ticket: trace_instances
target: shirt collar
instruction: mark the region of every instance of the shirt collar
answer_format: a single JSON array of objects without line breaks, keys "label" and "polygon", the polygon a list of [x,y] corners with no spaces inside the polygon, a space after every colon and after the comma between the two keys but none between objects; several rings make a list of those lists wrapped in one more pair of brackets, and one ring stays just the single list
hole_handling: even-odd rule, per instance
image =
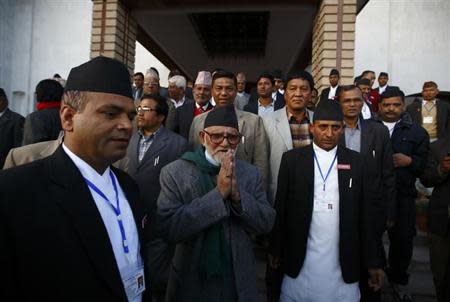
[{"label": "shirt collar", "polygon": [[6,111],[6,109],[1,112],[0,113],[0,117],[2,117]]},{"label": "shirt collar", "polygon": [[205,111],[206,111],[210,103],[209,104],[209,100],[205,105],[201,107],[196,101],[195,104],[195,105],[197,109],[200,109],[200,107]]},{"label": "shirt collar", "polygon": [[100,174],[92,167],[86,162],[71,151],[63,142],[62,144],[62,148],[71,159],[79,170],[83,177],[87,179],[97,185],[106,185],[110,183],[110,179],[109,175],[110,171],[109,165],[102,175]]},{"label": "shirt collar", "polygon": [[[302,120],[301,121],[297,121],[297,122],[301,122],[306,119],[307,119],[309,123],[310,121],[309,111],[305,108],[305,114]],[[289,112],[289,111],[286,106],[286,111],[288,119],[289,122],[293,117],[295,118],[293,114]]]},{"label": "shirt collar", "polygon": [[[361,128],[360,118],[358,118],[357,124],[355,129],[360,130]],[[345,119],[344,122],[344,128],[348,128],[346,126]]]},{"label": "shirt collar", "polygon": [[272,98],[272,101],[269,105],[265,106],[263,106],[260,102],[260,97],[258,100],[258,106],[261,107],[265,107],[265,108],[269,107],[273,107],[274,106],[274,102]]},{"label": "shirt collar", "polygon": [[328,156],[332,155],[333,157],[336,154],[337,150],[337,145],[332,149],[328,151],[327,151],[323,149],[318,146],[313,142],[313,149],[315,153],[322,154],[326,154]]},{"label": "shirt collar", "polygon": [[162,124],[154,133],[148,136],[145,136],[143,131],[141,130],[143,129],[138,129],[138,133],[140,137],[146,139],[144,140],[148,140],[154,137],[159,132],[162,127],[164,127]]},{"label": "shirt collar", "polygon": [[[427,103],[431,102],[429,101],[423,100],[422,105],[423,106]],[[432,100],[434,101],[430,101],[434,104],[432,105],[436,105],[436,99]]]},{"label": "shirt collar", "polygon": [[273,91],[275,92],[272,92],[272,99],[275,100],[277,96],[277,91]]}]

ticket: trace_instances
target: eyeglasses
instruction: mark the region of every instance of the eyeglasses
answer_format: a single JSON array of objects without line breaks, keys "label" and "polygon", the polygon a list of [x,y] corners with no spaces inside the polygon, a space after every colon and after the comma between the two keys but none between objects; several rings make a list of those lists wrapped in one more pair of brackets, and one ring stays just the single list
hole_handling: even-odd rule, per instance
[{"label": "eyeglasses", "polygon": [[158,87],[159,85],[160,84],[154,83],[144,82],[145,87],[146,86],[153,87]]},{"label": "eyeglasses", "polygon": [[242,137],[242,135],[240,134],[229,134],[225,135],[224,133],[209,133],[205,130],[203,130],[210,138],[211,142],[215,144],[221,144],[225,138],[226,138],[229,144],[233,145],[237,145],[240,141]]},{"label": "eyeglasses", "polygon": [[136,111],[137,113],[144,112],[142,113],[153,111],[157,112],[157,110],[156,109],[145,106],[139,106],[137,108],[136,106]]}]

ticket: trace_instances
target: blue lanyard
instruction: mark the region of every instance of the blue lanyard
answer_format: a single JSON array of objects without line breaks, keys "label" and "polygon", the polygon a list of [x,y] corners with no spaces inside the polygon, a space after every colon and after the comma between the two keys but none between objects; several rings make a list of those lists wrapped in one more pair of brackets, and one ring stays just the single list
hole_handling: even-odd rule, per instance
[{"label": "blue lanyard", "polygon": [[424,103],[423,106],[429,114],[433,109],[435,106],[434,102],[431,108],[428,108],[426,105],[428,104],[426,103]]},{"label": "blue lanyard", "polygon": [[106,200],[113,210],[116,215],[121,235],[123,248],[125,254],[129,254],[129,250],[124,227],[121,214],[119,200],[118,191],[116,183],[115,178],[111,170],[110,171],[110,177],[112,182],[116,197],[116,204],[117,202],[116,208],[112,203],[101,190],[90,181],[86,178],[85,179],[86,182],[88,186],[92,189],[100,196],[105,200]]},{"label": "blue lanyard", "polygon": [[329,168],[325,178],[324,177],[319,163],[316,155],[314,151],[314,158],[318,167],[321,177],[323,181],[323,191],[325,191],[325,187],[326,181],[329,176],[333,166],[335,162],[337,157],[337,153],[336,153],[334,158]]}]

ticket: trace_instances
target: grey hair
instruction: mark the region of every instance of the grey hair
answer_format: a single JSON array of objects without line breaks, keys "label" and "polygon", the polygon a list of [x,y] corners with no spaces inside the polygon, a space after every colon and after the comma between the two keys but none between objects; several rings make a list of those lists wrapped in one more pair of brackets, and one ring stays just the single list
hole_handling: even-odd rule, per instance
[{"label": "grey hair", "polygon": [[82,112],[84,109],[86,105],[87,101],[87,93],[84,91],[71,90],[69,91],[65,91],[63,95],[62,101],[63,103],[68,105],[74,109],[78,112]]},{"label": "grey hair", "polygon": [[160,81],[159,76],[153,69],[149,68],[146,72],[145,77],[153,78],[157,80],[158,82]]},{"label": "grey hair", "polygon": [[186,78],[183,76],[179,75],[175,75],[168,80],[169,84],[174,84],[179,88],[183,88],[184,91],[186,88]]}]

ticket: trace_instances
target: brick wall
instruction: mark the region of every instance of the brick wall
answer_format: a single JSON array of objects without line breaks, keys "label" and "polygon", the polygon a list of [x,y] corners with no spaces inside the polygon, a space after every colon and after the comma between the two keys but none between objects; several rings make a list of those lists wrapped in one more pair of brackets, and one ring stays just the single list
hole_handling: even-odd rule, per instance
[{"label": "brick wall", "polygon": [[93,14],[91,48],[91,58],[101,55],[116,59],[127,65],[131,73],[134,71],[136,35],[137,31],[137,23],[131,16],[128,11],[119,0],[93,0]]},{"label": "brick wall", "polygon": [[329,86],[328,76],[331,69],[336,68],[341,72],[341,79],[340,83],[344,85],[353,83],[354,71],[354,50],[355,32],[356,10],[356,0],[322,0],[319,10],[314,20],[313,33],[312,68],[316,88],[320,91]]}]

